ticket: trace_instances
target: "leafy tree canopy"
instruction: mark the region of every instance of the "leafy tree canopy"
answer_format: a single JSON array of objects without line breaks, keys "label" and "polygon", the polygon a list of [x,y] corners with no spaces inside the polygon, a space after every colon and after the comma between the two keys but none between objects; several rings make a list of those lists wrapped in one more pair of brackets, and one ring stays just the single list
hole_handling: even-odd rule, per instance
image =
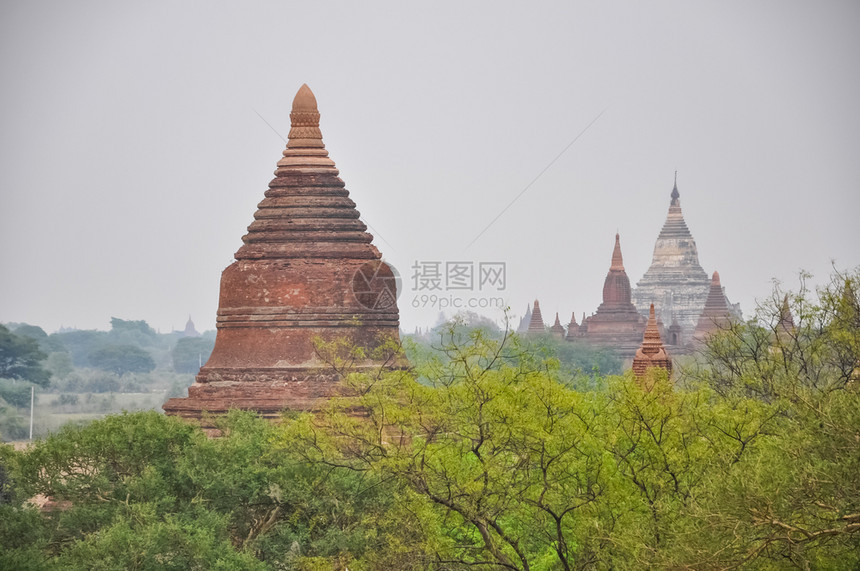
[{"label": "leafy tree canopy", "polygon": [[156,335],[156,332],[149,326],[145,320],[125,320],[111,316],[111,331],[116,333],[133,331],[138,332],[151,337]]},{"label": "leafy tree canopy", "polygon": [[22,380],[43,386],[47,386],[51,375],[43,368],[42,363],[48,356],[40,350],[38,342],[30,337],[17,335],[4,326],[0,324],[0,378],[4,378]]},{"label": "leafy tree canopy", "polygon": [[108,334],[111,344],[132,345],[136,345],[140,347],[150,347],[156,344],[159,340],[158,334],[143,320],[132,321],[111,317],[111,330]]},{"label": "leafy tree canopy", "polygon": [[[279,425],[238,411],[212,421],[222,435],[213,439],[181,421],[151,412],[109,417],[80,428],[66,428],[22,452],[0,446],[0,462],[8,476],[0,508],[0,568],[82,568],[100,561],[108,568],[399,569],[754,568],[854,569],[860,565],[860,353],[856,271],[817,291],[789,297],[794,326],[765,310],[753,322],[735,325],[710,339],[697,367],[669,379],[657,369],[642,383],[627,372],[578,391],[566,384],[563,364],[515,336],[451,329],[441,336],[436,353],[420,352],[409,370],[348,373],[349,364],[364,362],[366,350],[318,343],[319,358],[330,360],[344,376],[341,394],[314,414],[286,414]],[[40,514],[24,503],[38,493],[53,498],[56,508]]]},{"label": "leafy tree canopy", "polygon": [[28,324],[21,324],[12,329],[16,335],[28,337],[39,340],[47,338],[47,334],[41,327]]},{"label": "leafy tree canopy", "polygon": [[155,362],[151,355],[145,350],[133,345],[106,345],[92,352],[89,356],[89,363],[96,368],[113,372],[119,375],[130,372],[151,372],[155,367]]}]

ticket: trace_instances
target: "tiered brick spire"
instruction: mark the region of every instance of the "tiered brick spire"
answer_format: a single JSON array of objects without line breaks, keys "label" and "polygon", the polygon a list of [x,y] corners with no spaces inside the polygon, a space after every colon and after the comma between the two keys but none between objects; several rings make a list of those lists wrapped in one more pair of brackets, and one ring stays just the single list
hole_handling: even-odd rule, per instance
[{"label": "tiered brick spire", "polygon": [[725,327],[729,322],[730,318],[730,314],[726,299],[721,286],[719,273],[716,270],[713,274],[708,296],[703,310],[699,318],[693,337],[694,341],[701,342],[711,334]]},{"label": "tiered brick spire", "polygon": [[672,368],[672,361],[665,349],[662,342],[655,314],[654,304],[651,304],[649,311],[649,317],[642,342],[634,357],[632,367],[634,373],[639,380],[643,379],[647,369],[655,367],[664,368],[671,376]]},{"label": "tiered brick spire", "polygon": [[[371,237],[323,144],[316,99],[307,85],[301,86],[292,104],[290,139],[264,196],[233,263],[222,274],[215,347],[185,399],[170,399],[163,407],[169,414],[199,418],[202,411],[223,412],[230,408],[252,409],[272,418],[285,408],[308,410],[337,390],[337,378],[331,367],[317,354],[313,341],[345,338],[354,345],[373,348],[384,338],[398,339],[399,318],[394,275],[372,243]],[[358,364],[359,368],[375,368],[383,363],[370,360]]]},{"label": "tiered brick spire", "polygon": [[543,321],[538,300],[535,300],[529,324],[527,332],[531,334],[542,334],[546,332],[546,327]]},{"label": "tiered brick spire", "polygon": [[314,95],[305,83],[295,96],[290,116],[292,124],[286,149],[277,164],[276,177],[271,183],[243,239],[244,245],[234,254],[237,260],[279,259],[284,260],[309,258],[378,260],[382,256],[371,243],[373,238],[359,219],[359,213],[325,148],[319,126],[320,117]]}]

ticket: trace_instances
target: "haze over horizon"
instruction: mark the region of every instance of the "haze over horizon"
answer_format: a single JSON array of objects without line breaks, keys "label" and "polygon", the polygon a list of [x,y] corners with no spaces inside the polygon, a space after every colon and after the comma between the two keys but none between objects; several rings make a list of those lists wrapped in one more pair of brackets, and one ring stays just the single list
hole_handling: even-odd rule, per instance
[{"label": "haze over horizon", "polygon": [[[0,5],[0,68],[3,72],[0,149],[1,322],[28,322],[52,331],[62,327],[109,329],[111,316],[143,320],[163,332],[183,328],[189,313],[200,331],[214,328],[221,270],[231,263],[283,150],[293,95],[306,82],[317,95],[325,144],[384,257],[401,272],[404,288],[399,300],[402,330],[434,324],[440,307],[414,308],[413,267],[416,262],[505,262],[507,284],[504,292],[440,292],[478,298],[501,295],[517,317],[537,297],[547,321],[596,311],[617,230],[632,285],[644,274],[666,214],[676,169],[682,209],[707,273],[718,270],[728,296],[748,316],[776,279],[795,289],[801,268],[825,282],[833,269],[860,266],[860,146],[859,5],[855,2],[762,2],[552,3],[541,8],[484,2],[407,5],[393,2],[214,6],[201,2],[140,4],[33,2]],[[498,319],[499,310],[480,311]]]}]

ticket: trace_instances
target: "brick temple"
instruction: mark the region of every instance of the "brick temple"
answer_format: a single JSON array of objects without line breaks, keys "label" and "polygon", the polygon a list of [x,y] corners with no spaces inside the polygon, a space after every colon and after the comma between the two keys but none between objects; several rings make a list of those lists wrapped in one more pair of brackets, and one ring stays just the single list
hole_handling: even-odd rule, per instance
[{"label": "brick temple", "polygon": [[[302,85],[293,101],[289,139],[271,182],[232,264],[222,272],[217,320],[217,336],[213,352],[188,391],[188,397],[169,399],[162,408],[169,414],[200,420],[203,412],[222,413],[232,408],[255,410],[272,419],[283,409],[309,410],[338,391],[338,375],[315,346],[315,342],[341,339],[352,345],[373,349],[388,339],[399,342],[399,317],[394,274],[377,249],[322,141],[316,98],[307,85]],[[353,364],[358,371],[401,366],[403,362],[369,358]]]},{"label": "brick temple", "polygon": [[584,319],[579,328],[579,337],[590,344],[615,349],[622,357],[632,357],[639,346],[646,326],[646,319],[640,315],[631,300],[631,288],[629,279],[624,268],[620,244],[620,237],[616,233],[610,268],[604,281],[603,292],[603,301],[594,314]]}]

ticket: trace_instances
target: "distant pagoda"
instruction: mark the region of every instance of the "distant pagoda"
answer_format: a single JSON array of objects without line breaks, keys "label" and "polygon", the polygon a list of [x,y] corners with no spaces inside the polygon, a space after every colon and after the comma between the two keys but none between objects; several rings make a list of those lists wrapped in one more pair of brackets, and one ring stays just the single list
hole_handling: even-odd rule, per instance
[{"label": "distant pagoda", "polygon": [[528,334],[542,334],[546,333],[546,326],[543,320],[538,300],[535,300],[527,331]]},{"label": "distant pagoda", "polygon": [[527,332],[530,324],[532,314],[531,307],[527,304],[527,310],[523,317],[521,318],[517,328],[516,332],[522,334]]},{"label": "distant pagoda", "polygon": [[731,317],[730,310],[721,285],[719,273],[716,270],[713,274],[706,303],[699,317],[693,336],[693,341],[698,343],[702,342],[710,335],[724,328],[729,324]]},{"label": "distant pagoda", "polygon": [[664,368],[671,376],[672,368],[672,361],[664,347],[661,338],[653,304],[651,304],[649,310],[649,316],[642,342],[634,357],[632,365],[632,369],[635,375],[640,381],[645,377],[646,371],[650,368]]},{"label": "distant pagoda", "polygon": [[603,301],[598,308],[596,313],[584,319],[580,327],[581,334],[587,342],[617,350],[621,356],[631,357],[639,346],[646,323],[645,318],[640,315],[631,301],[631,289],[629,279],[624,268],[620,244],[620,236],[616,234],[610,268],[604,282],[603,293]]},{"label": "distant pagoda", "polygon": [[556,312],[555,320],[554,324],[550,327],[549,332],[560,339],[564,339],[565,335],[565,328],[561,325],[558,312]]},{"label": "distant pagoda", "polygon": [[576,323],[575,313],[572,312],[571,319],[570,323],[568,325],[567,332],[565,338],[567,340],[573,340],[579,336],[580,332],[580,326]]},{"label": "distant pagoda", "polygon": [[[293,101],[289,139],[280,161],[233,263],[222,272],[215,347],[184,398],[169,399],[162,408],[169,414],[200,420],[205,412],[222,413],[232,408],[255,410],[272,419],[283,409],[312,410],[339,390],[338,375],[318,352],[314,341],[346,340],[352,345],[372,349],[387,339],[399,341],[399,318],[394,275],[377,250],[324,145],[320,129],[316,98],[307,85],[301,86]],[[370,359],[355,364],[359,370],[403,364]]]},{"label": "distant pagoda", "polygon": [[710,284],[707,273],[699,264],[697,246],[684,220],[680,204],[676,173],[668,215],[655,243],[652,263],[632,293],[633,303],[643,316],[648,315],[650,304],[654,304],[658,315],[666,322],[670,318],[681,326],[681,343],[689,342],[707,298]]},{"label": "distant pagoda", "polygon": [[792,313],[789,305],[788,294],[785,294],[780,310],[779,319],[777,325],[777,332],[784,334],[792,334],[796,328]]},{"label": "distant pagoda", "polygon": [[188,320],[182,333],[182,337],[199,337],[200,333],[196,329],[190,315],[189,316]]}]

